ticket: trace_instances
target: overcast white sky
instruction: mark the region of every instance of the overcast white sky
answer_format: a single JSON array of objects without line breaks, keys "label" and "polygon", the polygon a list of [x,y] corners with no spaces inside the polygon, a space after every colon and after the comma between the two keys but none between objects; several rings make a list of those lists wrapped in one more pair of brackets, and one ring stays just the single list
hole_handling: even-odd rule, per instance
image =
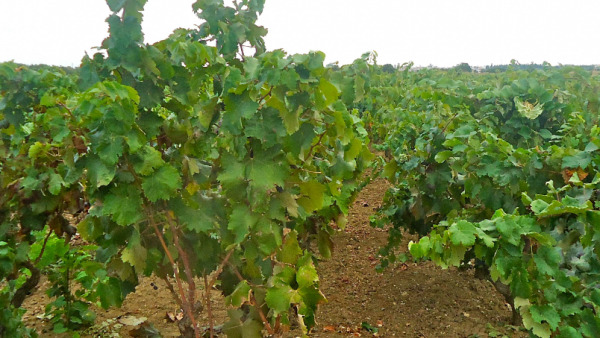
[{"label": "overcast white sky", "polygon": [[[594,0],[452,0],[372,0],[368,1],[348,0],[267,0],[264,13],[258,22],[270,30],[266,40],[268,50],[282,48],[291,53],[305,53],[311,50],[320,50],[326,53],[328,62],[350,63],[364,52],[374,50],[379,53],[379,64],[413,61],[418,65],[452,66],[465,61],[472,65],[505,64],[515,59],[522,63],[547,61],[553,64],[600,64],[600,1]],[[0,0],[0,62],[10,60],[30,64],[40,63],[77,66],[85,52],[93,54],[92,47],[98,46],[107,35],[107,25],[104,21],[110,11],[103,0]],[[175,27],[191,27],[200,23],[191,10],[192,0],[149,0],[145,10],[144,27],[146,41],[151,43],[166,38]]]}]

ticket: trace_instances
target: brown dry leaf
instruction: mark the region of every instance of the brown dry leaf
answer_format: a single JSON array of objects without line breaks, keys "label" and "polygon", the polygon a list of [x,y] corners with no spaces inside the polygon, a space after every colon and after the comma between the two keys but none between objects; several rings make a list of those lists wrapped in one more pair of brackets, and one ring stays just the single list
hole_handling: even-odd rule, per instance
[{"label": "brown dry leaf", "polygon": [[564,182],[567,183],[568,183],[574,172],[573,170],[569,169],[565,169],[561,172]]},{"label": "brown dry leaf", "polygon": [[378,328],[379,327],[382,327],[383,325],[383,321],[381,320],[377,320],[376,324]]},{"label": "brown dry leaf", "polygon": [[590,174],[584,171],[582,170],[584,169],[578,168],[577,173],[580,180],[585,180],[585,178]]},{"label": "brown dry leaf", "polygon": [[561,172],[563,179],[565,183],[569,183],[568,182],[576,172],[579,178],[579,179],[583,181],[589,174],[582,169],[580,168],[575,169],[577,170],[569,169],[565,169]]},{"label": "brown dry leaf", "polygon": [[333,325],[328,325],[323,328],[323,332],[335,332],[336,329],[335,328]]},{"label": "brown dry leaf", "polygon": [[167,312],[165,318],[170,322],[174,322],[182,320],[184,315],[183,312],[174,313],[172,312]]}]

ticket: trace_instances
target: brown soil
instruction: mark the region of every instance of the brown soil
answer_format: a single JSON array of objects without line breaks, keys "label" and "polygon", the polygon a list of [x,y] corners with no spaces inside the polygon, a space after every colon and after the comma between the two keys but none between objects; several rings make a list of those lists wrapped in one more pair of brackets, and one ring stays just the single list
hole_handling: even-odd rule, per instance
[{"label": "brown soil", "polygon": [[[380,337],[500,337],[504,335],[516,337],[527,336],[506,324],[510,321],[510,309],[490,283],[475,278],[471,272],[454,269],[443,270],[428,262],[402,264],[389,268],[382,273],[376,273],[375,266],[378,262],[377,250],[387,241],[387,232],[383,229],[375,229],[369,226],[369,217],[380,204],[389,185],[384,179],[376,179],[364,188],[349,211],[347,228],[334,237],[335,249],[332,259],[320,262],[318,267],[322,290],[329,301],[320,307],[318,314],[318,325],[309,336],[323,337],[373,336],[365,328],[361,329],[364,323],[376,328]],[[136,292],[129,295],[121,308],[108,310],[96,309],[98,317],[95,326],[84,332],[81,336],[108,337],[120,335],[126,338],[133,327],[119,323],[128,316],[146,317],[164,337],[179,336],[177,324],[167,319],[167,313],[177,314],[178,307],[162,280],[154,277],[142,278]],[[28,326],[36,328],[41,337],[54,336],[48,323],[42,318],[48,299],[44,292],[46,288],[44,281],[33,295],[27,299],[24,307],[29,310],[23,317]],[[213,314],[216,323],[226,322],[226,310],[218,290],[211,290]],[[201,325],[208,325],[207,311],[202,311]],[[202,281],[198,281],[198,299],[203,299]],[[400,250],[405,252],[409,239],[415,239],[407,235]],[[286,336],[293,337],[301,335],[296,329]]]},{"label": "brown soil", "polygon": [[[368,217],[380,206],[385,192],[390,186],[384,179],[376,179],[359,194],[349,213],[347,228],[334,238],[335,248],[332,259],[320,263],[318,268],[321,281],[321,289],[329,301],[319,308],[318,318],[319,323],[312,337],[346,337],[353,335],[370,336],[367,331],[361,328],[363,322],[378,329],[378,335],[382,337],[396,336],[401,337],[450,337],[527,336],[514,328],[506,326],[511,317],[510,307],[496,291],[490,282],[475,278],[472,272],[453,269],[441,269],[430,262],[408,263],[389,268],[382,273],[376,273],[375,266],[378,262],[378,249],[387,242],[387,230],[371,228]],[[409,240],[416,240],[414,236],[406,235],[399,252],[406,252]]]},{"label": "brown soil", "polygon": [[[105,310],[95,307],[93,309],[97,315],[96,323],[93,327],[79,333],[85,337],[106,337],[119,335],[123,337],[130,337],[129,333],[135,326],[126,325],[128,318],[139,318],[144,317],[160,332],[163,337],[179,337],[177,323],[172,321],[168,316],[176,316],[182,312],[168,290],[164,281],[156,277],[152,276],[142,278],[134,293],[128,295],[121,308],[112,308]],[[44,314],[44,306],[50,301],[44,292],[47,288],[47,282],[42,282],[39,288],[25,301],[24,308],[29,310],[23,317],[24,321],[28,326],[36,329],[41,337],[53,336],[58,337],[70,337],[70,334],[58,335],[52,333],[52,327],[42,318]],[[228,318],[221,294],[218,290],[211,290],[211,305],[215,323],[224,323]],[[198,301],[204,301],[205,294],[201,286],[203,282],[199,279],[196,283],[199,289],[196,296]],[[207,311],[202,311],[198,322],[202,325],[209,323]]]}]

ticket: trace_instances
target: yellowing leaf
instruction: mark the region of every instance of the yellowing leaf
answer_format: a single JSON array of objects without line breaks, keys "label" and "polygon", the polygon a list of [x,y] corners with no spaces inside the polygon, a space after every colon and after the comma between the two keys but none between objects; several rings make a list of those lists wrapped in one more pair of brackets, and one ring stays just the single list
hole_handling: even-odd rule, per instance
[{"label": "yellowing leaf", "polygon": [[322,208],[324,198],[324,194],[326,187],[322,184],[318,182],[314,181],[308,181],[300,184],[301,197],[298,201],[298,204],[304,208],[307,213],[311,213]]},{"label": "yellowing leaf", "polygon": [[295,218],[299,216],[298,212],[298,208],[299,206],[296,200],[293,195],[288,192],[283,192],[278,195],[282,202],[282,204],[286,209],[290,216]]},{"label": "yellowing leaf", "polygon": [[319,85],[319,89],[320,89],[325,99],[325,105],[327,106],[336,101],[339,95],[339,92],[337,88],[330,82],[323,78],[321,78]]},{"label": "yellowing leaf", "polygon": [[543,113],[543,105],[536,103],[537,104],[532,104],[526,101],[521,101],[520,97],[515,97],[514,100],[517,109],[521,115],[529,119],[534,119]]}]

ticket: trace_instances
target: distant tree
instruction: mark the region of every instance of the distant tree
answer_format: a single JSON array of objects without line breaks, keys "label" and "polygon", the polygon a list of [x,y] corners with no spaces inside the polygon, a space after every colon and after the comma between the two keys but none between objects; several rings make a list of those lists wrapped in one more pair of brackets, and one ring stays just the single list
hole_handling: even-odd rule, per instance
[{"label": "distant tree", "polygon": [[386,64],[382,66],[382,71],[388,73],[393,73],[397,70],[396,69],[393,65],[389,64]]},{"label": "distant tree", "polygon": [[452,68],[454,69],[461,72],[472,72],[472,69],[468,63],[461,63]]}]

